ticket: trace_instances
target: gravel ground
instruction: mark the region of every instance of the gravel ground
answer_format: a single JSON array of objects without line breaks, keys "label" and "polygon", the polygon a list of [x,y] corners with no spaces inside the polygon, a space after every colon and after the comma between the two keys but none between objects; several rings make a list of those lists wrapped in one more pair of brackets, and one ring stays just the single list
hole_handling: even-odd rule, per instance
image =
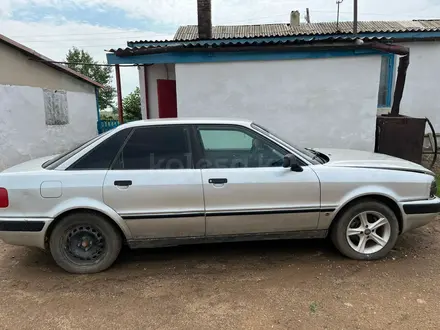
[{"label": "gravel ground", "polygon": [[440,221],[402,236],[388,258],[373,262],[359,262],[342,258],[326,240],[286,241],[189,246],[154,250],[124,250],[114,267],[104,273],[80,276],[67,274],[56,266],[49,255],[39,250],[0,244],[0,329],[9,329],[351,329],[438,329],[440,322]]}]

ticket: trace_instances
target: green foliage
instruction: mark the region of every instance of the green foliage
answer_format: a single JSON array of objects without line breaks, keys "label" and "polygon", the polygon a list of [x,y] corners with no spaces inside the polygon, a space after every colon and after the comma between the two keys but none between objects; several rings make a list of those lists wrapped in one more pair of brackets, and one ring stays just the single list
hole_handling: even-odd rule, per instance
[{"label": "green foliage", "polygon": [[[71,63],[66,65],[71,69],[76,71],[90,78],[103,85],[105,87],[99,90],[99,105],[100,109],[114,108],[113,103],[116,91],[111,85],[112,81],[112,68],[105,66],[97,66],[92,64],[100,64],[99,62],[95,61],[89,53],[74,47],[69,50],[66,56],[66,62]],[[74,64],[76,63],[84,63],[82,64]]]},{"label": "green foliage", "polygon": [[318,304],[316,302],[312,302],[309,307],[309,308],[312,313],[316,313],[318,308]]},{"label": "green foliage", "polygon": [[129,121],[138,120],[142,119],[141,108],[140,88],[136,86],[136,88],[133,92],[128,95],[123,99],[124,121]]},{"label": "green foliage", "polygon": [[100,119],[103,120],[118,120],[118,115],[113,113],[114,112],[105,111],[101,111],[100,114]]}]

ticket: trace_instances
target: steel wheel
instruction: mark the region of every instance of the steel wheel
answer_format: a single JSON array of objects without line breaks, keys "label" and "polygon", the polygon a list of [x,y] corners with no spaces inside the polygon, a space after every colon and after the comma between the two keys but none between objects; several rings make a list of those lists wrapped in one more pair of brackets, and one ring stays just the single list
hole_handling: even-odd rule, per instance
[{"label": "steel wheel", "polygon": [[103,235],[96,227],[89,225],[77,225],[70,228],[65,235],[65,244],[64,244],[66,256],[73,262],[77,264],[83,264],[94,263],[101,258],[102,258],[106,250],[106,243]]},{"label": "steel wheel", "polygon": [[348,243],[353,250],[359,253],[369,255],[377,252],[383,249],[389,241],[391,236],[391,228],[390,221],[381,213],[374,211],[366,211],[356,215],[350,221],[346,231],[346,236]]},{"label": "steel wheel", "polygon": [[122,246],[123,238],[116,226],[110,220],[103,216],[94,212],[83,211],[79,211],[68,214],[58,221],[50,235],[49,242],[49,247],[52,255],[56,263],[65,270],[72,273],[83,274],[89,274],[104,271],[112,265],[118,256]]}]

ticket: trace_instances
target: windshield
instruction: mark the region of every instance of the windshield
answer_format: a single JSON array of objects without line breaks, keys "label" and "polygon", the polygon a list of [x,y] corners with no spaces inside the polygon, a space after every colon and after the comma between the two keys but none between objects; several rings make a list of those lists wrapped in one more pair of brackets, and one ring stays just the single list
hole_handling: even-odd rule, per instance
[{"label": "windshield", "polygon": [[280,143],[294,148],[305,158],[309,161],[314,164],[320,164],[321,162],[316,159],[316,154],[313,152],[304,148],[298,146],[292,143],[287,139],[280,137],[262,126],[258,124],[252,122],[251,126],[262,133],[269,136],[274,139],[278,141]]},{"label": "windshield", "polygon": [[98,140],[110,133],[112,130],[109,131],[94,137],[79,145],[61,154],[56,156],[43,164],[42,167],[46,169],[53,169],[57,167],[62,163],[73,156],[77,153],[84,149]]}]

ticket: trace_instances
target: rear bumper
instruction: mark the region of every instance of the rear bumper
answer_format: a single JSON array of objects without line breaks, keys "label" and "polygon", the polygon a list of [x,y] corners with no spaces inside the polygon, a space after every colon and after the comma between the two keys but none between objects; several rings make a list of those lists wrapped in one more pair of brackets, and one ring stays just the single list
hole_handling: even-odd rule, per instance
[{"label": "rear bumper", "polygon": [[0,239],[7,243],[7,244],[45,248],[45,234],[49,225],[54,220],[50,218],[0,218]]},{"label": "rear bumper", "polygon": [[402,233],[412,229],[420,227],[425,225],[433,221],[440,219],[440,198],[436,197],[436,198],[424,201],[408,202],[402,204],[403,210],[404,212]]}]

